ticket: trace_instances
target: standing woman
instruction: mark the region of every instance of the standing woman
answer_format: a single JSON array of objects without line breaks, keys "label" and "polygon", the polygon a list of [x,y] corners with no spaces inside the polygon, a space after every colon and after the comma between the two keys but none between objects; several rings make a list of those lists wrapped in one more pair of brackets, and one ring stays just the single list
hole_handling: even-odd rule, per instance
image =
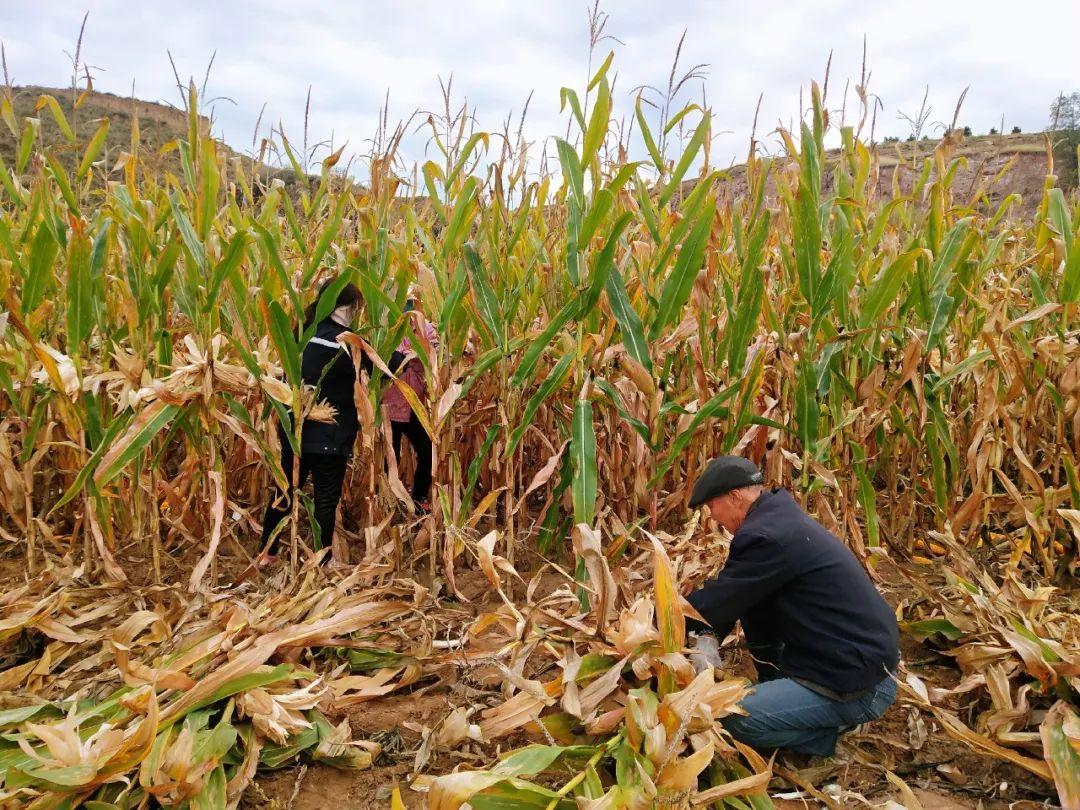
[{"label": "standing woman", "polygon": [[[336,411],[332,424],[305,419],[302,430],[299,476],[296,486],[303,487],[310,476],[313,480],[314,518],[320,530],[322,546],[331,546],[335,525],[336,511],[341,495],[347,465],[359,428],[359,421],[354,399],[355,367],[345,346],[337,341],[338,336],[349,332],[361,306],[362,299],[356,286],[349,282],[338,294],[333,312],[317,324],[314,334],[303,351],[301,373],[303,384],[315,386],[318,399],[328,401]],[[275,561],[278,542],[274,534],[281,521],[291,512],[291,495],[275,490],[265,512],[262,535],[263,551],[257,561],[258,567],[263,567]],[[292,426],[279,425],[282,467],[291,489],[294,463],[294,455],[285,431]],[[314,321],[319,299],[335,280],[322,283],[316,297],[305,312],[305,329]],[[361,361],[370,373],[371,361],[365,356]]]},{"label": "standing woman", "polygon": [[[406,398],[395,384],[390,384],[383,401],[391,421],[393,448],[396,458],[400,463],[402,435],[408,439],[416,455],[416,468],[411,493],[414,504],[419,512],[423,514],[430,512],[429,494],[432,478],[433,447],[431,439]],[[411,388],[422,403],[426,398],[426,385],[423,362],[414,353],[421,349],[406,335],[391,358],[390,369],[397,375],[399,380]],[[410,296],[405,306],[405,312],[417,311],[422,324],[424,339],[434,348],[438,348],[439,342],[436,330],[416,305],[416,299]],[[416,330],[416,321],[411,321],[412,330]],[[414,354],[407,362],[403,362],[410,353]]]}]

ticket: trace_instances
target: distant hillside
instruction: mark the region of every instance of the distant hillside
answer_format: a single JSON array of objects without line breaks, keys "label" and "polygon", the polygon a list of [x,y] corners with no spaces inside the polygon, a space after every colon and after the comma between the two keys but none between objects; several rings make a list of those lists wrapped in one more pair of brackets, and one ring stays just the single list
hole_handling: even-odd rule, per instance
[{"label": "distant hillside", "polygon": [[[980,184],[986,188],[986,207],[995,209],[1006,196],[1017,193],[1022,199],[1019,211],[1029,215],[1037,208],[1041,200],[1047,169],[1047,148],[1045,133],[967,137],[959,145],[952,157],[965,159],[967,164],[957,170],[953,184],[956,203],[965,202],[979,191]],[[910,194],[927,157],[932,157],[939,140],[876,144],[879,169],[877,180],[877,193],[886,199],[893,195],[894,173],[901,194]],[[734,199],[747,192],[746,166],[741,164],[729,169],[719,184],[719,194]],[[840,155],[838,149],[827,152],[823,182],[826,188],[831,188],[833,183],[832,170]],[[770,180],[766,188],[767,197],[775,193],[775,184]],[[692,180],[685,184],[687,192],[694,185]]]},{"label": "distant hillside", "polygon": [[[71,168],[79,161],[86,143],[93,135],[101,118],[108,117],[110,125],[102,158],[111,170],[121,153],[130,151],[133,119],[137,116],[140,136],[140,160],[149,171],[169,171],[179,175],[181,169],[178,151],[174,150],[162,153],[162,148],[171,141],[187,137],[188,120],[186,111],[163,104],[94,91],[89,94],[78,109],[73,109],[72,90],[39,86],[14,87],[13,104],[16,120],[21,123],[27,117],[38,118],[44,142],[66,167]],[[47,108],[35,112],[37,101],[44,93],[56,98],[77,138],[76,146],[69,145]],[[0,156],[9,168],[14,167],[19,143],[4,124],[0,123]],[[288,187],[295,184],[295,176],[292,170],[259,165],[262,180],[281,179]],[[229,145],[219,142],[229,158],[240,156]],[[203,125],[209,126],[209,120],[202,116]]]}]

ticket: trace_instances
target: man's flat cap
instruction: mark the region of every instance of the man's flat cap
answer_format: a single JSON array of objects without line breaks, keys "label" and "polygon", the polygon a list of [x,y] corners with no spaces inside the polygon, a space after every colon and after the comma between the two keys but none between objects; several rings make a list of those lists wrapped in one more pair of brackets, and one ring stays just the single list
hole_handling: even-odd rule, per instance
[{"label": "man's flat cap", "polygon": [[763,484],[763,475],[757,466],[749,460],[741,457],[725,455],[714,458],[696,482],[689,503],[690,508],[695,509],[710,500],[732,490],[744,487]]}]

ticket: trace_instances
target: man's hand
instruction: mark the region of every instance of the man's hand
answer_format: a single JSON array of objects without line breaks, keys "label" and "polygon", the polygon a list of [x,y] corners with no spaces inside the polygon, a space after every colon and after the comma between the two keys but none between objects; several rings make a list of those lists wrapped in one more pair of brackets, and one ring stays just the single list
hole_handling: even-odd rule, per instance
[{"label": "man's hand", "polygon": [[720,652],[719,643],[715,636],[710,633],[702,633],[697,636],[689,657],[696,673],[700,673],[710,667],[722,667],[723,663]]}]

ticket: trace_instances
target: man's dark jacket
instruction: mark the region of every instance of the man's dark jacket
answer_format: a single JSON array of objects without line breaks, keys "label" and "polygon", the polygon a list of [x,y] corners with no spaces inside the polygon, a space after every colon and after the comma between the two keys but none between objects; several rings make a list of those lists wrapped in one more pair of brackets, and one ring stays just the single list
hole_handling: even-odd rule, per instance
[{"label": "man's dark jacket", "polygon": [[[314,335],[304,349],[302,357],[301,374],[304,385],[318,386],[318,399],[328,401],[336,410],[335,422],[327,423],[305,420],[302,430],[301,453],[310,454],[350,455],[359,429],[359,422],[354,400],[354,388],[356,373],[352,360],[344,345],[338,342],[337,337],[351,330],[327,317],[317,325]],[[361,365],[370,372],[372,367],[371,360],[364,356]],[[282,435],[283,447],[286,440]]]},{"label": "man's dark jacket", "polygon": [[[783,646],[779,666],[781,676],[809,682],[841,694],[861,692],[882,680],[887,670],[895,671],[898,661],[898,632],[895,616],[851,551],[800,508],[786,490],[765,491],[752,506],[744,522],[732,539],[728,561],[718,576],[688,596],[688,601],[708,622],[721,641],[732,629],[736,621],[742,619],[745,632],[754,627],[753,644],[781,642]],[[691,619],[689,629],[707,629]]]}]

